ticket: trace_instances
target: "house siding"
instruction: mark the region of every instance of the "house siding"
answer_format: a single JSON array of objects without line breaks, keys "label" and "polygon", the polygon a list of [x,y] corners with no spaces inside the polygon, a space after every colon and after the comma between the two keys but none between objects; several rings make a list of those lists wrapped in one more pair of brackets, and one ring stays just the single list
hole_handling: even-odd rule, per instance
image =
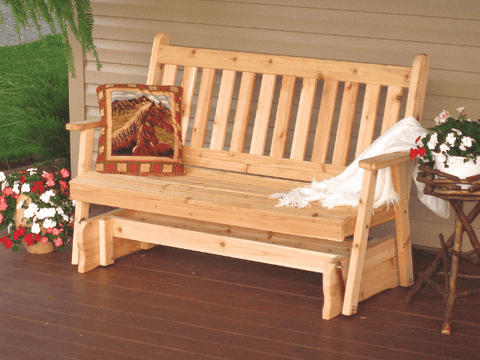
[{"label": "house siding", "polygon": [[[444,109],[454,112],[459,106],[466,106],[468,114],[473,118],[480,117],[480,9],[477,0],[455,1],[420,0],[387,2],[378,0],[360,2],[356,1],[316,0],[217,0],[203,1],[183,0],[167,1],[145,0],[91,0],[95,22],[93,35],[103,67],[98,73],[94,58],[90,55],[83,59],[80,48],[74,43],[77,78],[70,81],[70,106],[72,122],[99,118],[95,90],[100,83],[145,82],[153,37],[160,31],[168,33],[172,44],[177,45],[333,59],[380,63],[410,66],[416,54],[425,53],[430,57],[431,67],[423,121],[424,127],[432,126],[434,117]],[[446,221],[436,216],[419,203],[413,190],[411,206],[412,242],[417,245],[438,247],[438,233],[442,232],[448,237],[453,229],[453,215]],[[72,134],[72,161],[75,165],[78,139]],[[480,228],[480,219],[474,223],[475,228]]]}]

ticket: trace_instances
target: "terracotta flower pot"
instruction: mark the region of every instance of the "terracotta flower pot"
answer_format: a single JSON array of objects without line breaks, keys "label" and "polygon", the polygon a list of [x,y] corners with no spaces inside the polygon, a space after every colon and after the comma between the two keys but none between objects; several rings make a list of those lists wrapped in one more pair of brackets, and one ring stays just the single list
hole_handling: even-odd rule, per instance
[{"label": "terracotta flower pot", "polygon": [[[17,207],[15,215],[15,223],[17,230],[21,225],[23,228],[27,228],[31,227],[31,224],[27,224],[27,219],[24,219],[24,213],[25,209],[22,208],[18,209],[18,204],[23,201],[25,201],[27,205],[31,203],[31,198],[27,195],[21,193],[17,199],[16,205]],[[41,242],[28,246],[25,242],[23,242],[24,246],[29,253],[36,254],[47,254],[52,252],[56,249],[50,241],[45,244]],[[42,226],[42,234],[45,234],[45,230]]]}]

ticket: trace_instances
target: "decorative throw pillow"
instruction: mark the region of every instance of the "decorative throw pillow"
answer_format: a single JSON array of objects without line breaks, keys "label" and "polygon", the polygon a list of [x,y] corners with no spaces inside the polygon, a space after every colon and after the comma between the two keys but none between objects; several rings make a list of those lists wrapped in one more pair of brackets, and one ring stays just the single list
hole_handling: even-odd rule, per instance
[{"label": "decorative throw pillow", "polygon": [[154,86],[134,84],[108,84],[97,87],[97,93],[102,124],[100,135],[96,170],[100,172],[109,173],[158,176],[165,175],[183,175],[185,172],[182,160],[182,144],[180,110],[180,101],[182,93],[182,88],[177,86]]}]

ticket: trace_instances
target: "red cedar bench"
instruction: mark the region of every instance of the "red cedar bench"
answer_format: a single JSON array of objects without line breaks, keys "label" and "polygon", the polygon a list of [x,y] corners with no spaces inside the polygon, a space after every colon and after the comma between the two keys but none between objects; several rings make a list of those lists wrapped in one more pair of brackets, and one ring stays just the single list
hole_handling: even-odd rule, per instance
[{"label": "red cedar bench", "polygon": [[[412,67],[381,65],[170,46],[168,35],[159,33],[154,40],[147,84],[182,85],[184,89],[182,104],[183,157],[188,174],[178,177],[142,177],[96,173],[92,168],[95,129],[101,125],[99,121],[67,124],[68,130],[81,130],[78,175],[71,183],[71,198],[77,200],[74,241],[73,262],[81,273],[113,263],[115,258],[159,244],[323,273],[324,303],[323,318],[329,319],[341,313],[348,315],[355,314],[358,302],[388,288],[411,285],[413,281],[408,206],[411,180],[411,170],[408,154],[389,154],[362,161],[360,165],[365,171],[359,208],[339,207],[329,210],[316,203],[305,209],[277,207],[277,200],[269,198],[272,193],[287,192],[293,188],[340,174],[345,168],[349,159],[359,154],[372,143],[376,132],[383,132],[403,117],[422,118],[429,64],[427,55],[417,55]],[[402,201],[394,207],[381,207],[372,214],[372,202],[377,170],[392,166],[394,183]],[[382,239],[369,239],[369,228],[395,220],[396,232]],[[120,208],[110,213],[89,219],[90,203]],[[359,119],[358,137],[353,130]]]}]

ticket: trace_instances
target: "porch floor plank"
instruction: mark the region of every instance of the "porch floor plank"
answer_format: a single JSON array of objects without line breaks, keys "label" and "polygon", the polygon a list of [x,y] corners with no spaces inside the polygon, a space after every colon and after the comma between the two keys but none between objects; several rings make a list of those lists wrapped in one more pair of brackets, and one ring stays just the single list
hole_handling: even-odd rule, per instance
[{"label": "porch floor plank", "polygon": [[[351,317],[339,316],[329,321],[322,321],[321,314],[323,300],[320,274],[163,247],[157,247],[118,260],[111,266],[80,275],[71,264],[69,251],[39,256],[30,255],[24,250],[16,254],[0,248],[0,359],[278,359],[480,359],[480,294],[458,299],[455,309],[452,336],[443,336],[440,332],[445,306],[443,300],[427,287],[409,304],[403,303],[408,289],[399,288],[386,291],[362,303],[357,314]],[[425,269],[431,259],[431,254],[415,249],[415,270]],[[463,278],[461,287],[470,284]],[[466,267],[464,271],[479,271]]]}]

